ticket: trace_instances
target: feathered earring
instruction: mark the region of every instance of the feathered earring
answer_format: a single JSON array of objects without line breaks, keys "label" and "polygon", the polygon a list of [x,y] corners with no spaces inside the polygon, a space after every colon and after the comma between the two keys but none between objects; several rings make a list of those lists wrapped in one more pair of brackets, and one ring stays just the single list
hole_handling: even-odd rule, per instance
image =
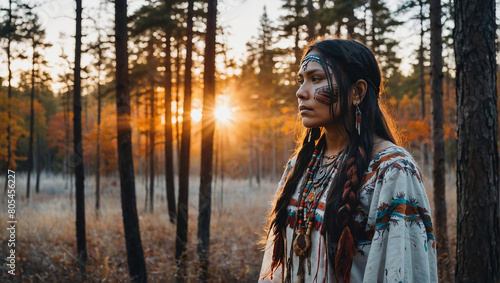
[{"label": "feathered earring", "polygon": [[355,127],[358,133],[359,136],[361,132],[361,117],[362,115],[360,110],[359,105],[356,105],[356,118]]}]

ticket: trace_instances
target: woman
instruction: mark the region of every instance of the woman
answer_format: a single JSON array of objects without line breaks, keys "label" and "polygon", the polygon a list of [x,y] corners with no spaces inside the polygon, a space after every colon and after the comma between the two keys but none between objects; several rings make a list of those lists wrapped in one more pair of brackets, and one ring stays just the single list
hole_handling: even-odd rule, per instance
[{"label": "woman", "polygon": [[355,41],[335,39],[316,42],[308,46],[298,74],[299,88],[296,94],[303,125],[309,130],[287,165],[269,217],[269,229],[261,276],[261,281],[308,282],[437,282],[436,250],[429,204],[418,167],[408,152],[396,145],[396,139],[379,104],[381,76],[378,64],[371,51],[365,46]]}]

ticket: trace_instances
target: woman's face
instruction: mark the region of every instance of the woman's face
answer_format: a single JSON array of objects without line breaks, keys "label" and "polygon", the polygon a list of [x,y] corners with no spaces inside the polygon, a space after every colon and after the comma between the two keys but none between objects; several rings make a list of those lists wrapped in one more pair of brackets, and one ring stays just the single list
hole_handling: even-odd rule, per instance
[{"label": "woman's face", "polygon": [[[303,125],[308,128],[314,128],[323,127],[328,128],[336,123],[335,121],[340,112],[338,100],[338,89],[335,77],[332,75],[331,81],[333,85],[333,92],[328,84],[327,75],[324,71],[322,66],[319,62],[319,57],[317,52],[311,51],[304,59],[301,67],[298,73],[298,79],[300,86],[296,93],[298,99],[299,109],[302,119]],[[330,114],[330,100],[333,100],[333,118]]]}]

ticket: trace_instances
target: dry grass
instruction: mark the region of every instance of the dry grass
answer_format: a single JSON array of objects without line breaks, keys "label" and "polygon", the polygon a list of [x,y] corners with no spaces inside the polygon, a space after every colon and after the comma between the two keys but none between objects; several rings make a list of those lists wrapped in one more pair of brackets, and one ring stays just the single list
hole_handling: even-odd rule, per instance
[{"label": "dry grass", "polygon": [[[17,175],[17,207],[16,278],[7,273],[8,268],[5,260],[7,256],[7,234],[3,228],[0,234],[1,282],[61,282],[82,281],[78,276],[76,261],[75,212],[69,198],[69,189],[64,190],[65,180],[56,176],[43,179],[41,193],[33,194],[29,202],[25,199],[23,176]],[[251,189],[246,181],[229,180],[224,183],[224,198],[221,206],[220,187],[215,188],[212,206],[210,263],[209,272],[212,282],[255,282],[259,272],[262,255],[257,243],[263,233],[264,216],[275,189],[275,182],[267,182],[258,189],[255,184]],[[106,179],[103,185],[101,217],[95,215],[93,189],[94,180],[89,177],[86,181],[86,210],[87,248],[88,253],[87,274],[87,281],[92,282],[106,281],[113,282],[128,282],[128,269],[123,232],[119,191],[116,180]],[[143,182],[137,182],[138,206],[142,243],[145,255],[149,282],[175,282],[175,227],[168,220],[164,189],[157,188],[155,210],[153,214],[144,212],[144,196]],[[199,183],[193,178],[190,187],[188,258],[189,283],[196,281],[196,242],[198,198],[197,194]],[[6,219],[6,211],[1,210],[0,219]]]},{"label": "dry grass", "polygon": [[[0,227],[0,282],[74,282],[82,281],[78,276],[76,261],[75,208],[70,201],[70,190],[65,188],[66,181],[58,176],[44,176],[40,194],[33,193],[29,203],[25,198],[25,176],[17,175],[17,211],[16,276],[12,277],[7,272],[6,258],[8,251],[6,230]],[[257,243],[263,233],[264,216],[274,193],[276,182],[264,182],[259,190],[255,184],[250,188],[247,181],[228,180],[224,184],[222,203],[220,184],[213,191],[211,230],[210,272],[211,282],[255,282],[259,274],[262,255]],[[87,282],[128,282],[128,268],[126,256],[118,183],[116,179],[108,178],[102,181],[102,207],[100,217],[96,217],[94,207],[94,178],[86,178],[86,216],[88,261],[87,266]],[[174,262],[175,246],[175,227],[168,220],[164,188],[162,180],[156,189],[155,213],[151,214],[144,212],[144,180],[137,179],[137,199],[142,240],[148,274],[149,282],[175,282],[176,267]],[[196,282],[196,237],[199,181],[192,177],[190,188],[189,203],[188,267],[189,275],[188,282]],[[448,227],[450,242],[450,267],[454,267],[456,232],[456,194],[454,170],[448,170],[447,178]],[[424,171],[426,187],[430,199],[432,200],[432,182],[430,172]],[[5,226],[6,209],[1,209],[0,218]],[[2,197],[1,203],[6,203],[6,198]],[[0,179],[0,183],[3,187],[4,180]]]}]

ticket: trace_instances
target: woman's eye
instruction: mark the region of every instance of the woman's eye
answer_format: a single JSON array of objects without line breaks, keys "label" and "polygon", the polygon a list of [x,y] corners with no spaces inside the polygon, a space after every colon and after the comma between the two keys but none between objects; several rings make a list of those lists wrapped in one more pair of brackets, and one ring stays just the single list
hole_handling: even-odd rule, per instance
[{"label": "woman's eye", "polygon": [[305,82],[304,81],[302,78],[297,78],[297,83],[301,85]]},{"label": "woman's eye", "polygon": [[313,76],[312,79],[313,82],[321,81],[323,79],[321,77],[317,76]]}]

